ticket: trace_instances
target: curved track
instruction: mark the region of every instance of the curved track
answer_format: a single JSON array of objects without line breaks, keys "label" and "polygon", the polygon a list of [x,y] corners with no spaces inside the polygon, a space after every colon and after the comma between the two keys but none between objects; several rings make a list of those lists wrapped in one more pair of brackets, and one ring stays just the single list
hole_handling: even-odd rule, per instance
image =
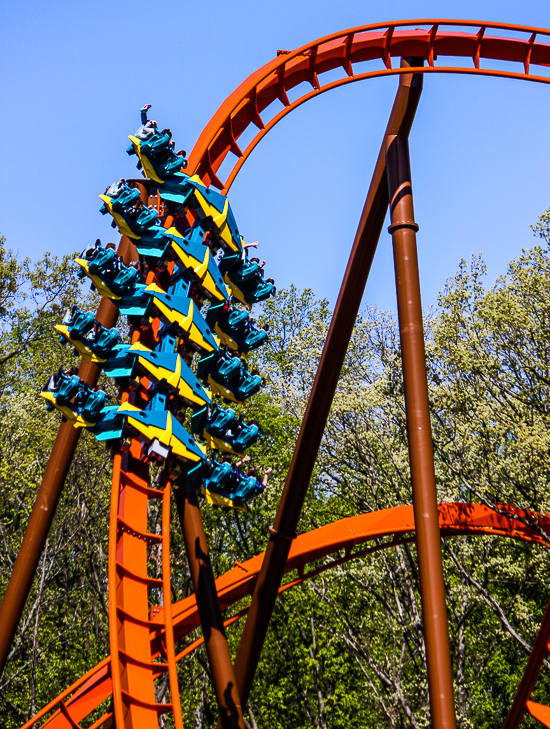
[{"label": "curved track", "polygon": [[[417,57],[426,59],[428,66],[414,70],[423,73],[453,73],[494,76],[550,83],[550,76],[532,74],[532,66],[550,68],[550,45],[539,41],[540,36],[550,42],[550,30],[515,25],[454,20],[422,19],[361,26],[324,37],[290,52],[280,50],[278,56],[247,78],[223,103],[202,132],[189,158],[189,168],[207,182],[227,193],[240,169],[257,144],[277,123],[295,108],[320,94],[342,85],[377,77],[405,73],[406,69],[392,68],[392,58]],[[502,61],[520,65],[521,69],[501,70],[481,67],[482,61]],[[239,146],[239,138],[252,125],[258,130],[243,152]],[[217,174],[230,152],[234,158],[230,164],[227,178],[223,182]],[[344,77],[323,84],[323,74],[341,68]],[[364,71],[357,67],[364,63],[381,68]],[[442,58],[453,59],[456,65],[438,65]],[[292,91],[297,96],[292,102],[287,95]],[[464,32],[457,32],[457,27],[464,28]],[[468,66],[462,64],[464,59],[468,59]],[[511,33],[526,37],[511,37]]]},{"label": "curved track", "polygon": [[[280,587],[281,593],[327,570],[374,552],[414,540],[414,518],[412,506],[407,505],[351,517],[298,536],[292,545],[285,573],[296,572],[295,576]],[[497,535],[541,545],[546,543],[545,535],[550,539],[550,515],[542,515],[536,519],[513,507],[503,506],[499,513],[477,504],[452,503],[440,505],[440,529],[444,537]],[[28,722],[20,729],[28,729],[51,712],[55,711],[46,725],[51,729],[62,729],[73,727],[85,718],[113,693],[111,658],[107,658],[75,683]],[[263,553],[243,563],[239,563],[216,581],[221,608],[228,608],[251,594],[264,557]],[[175,641],[179,641],[201,625],[194,595],[172,606],[171,618]],[[153,660],[163,653],[166,642],[166,619],[163,609],[153,618],[145,640]],[[175,657],[179,661],[203,643],[200,638]],[[227,626],[246,614],[246,607],[225,621]],[[324,563],[307,571],[307,566],[325,559]],[[155,678],[164,670],[156,663]],[[98,726],[109,717],[108,713],[97,722]]]},{"label": "curved track", "polygon": [[[405,56],[427,59],[428,67],[413,68],[415,73],[455,73],[496,76],[550,83],[550,76],[541,75],[544,68],[550,68],[550,45],[539,41],[550,36],[549,30],[497,24],[436,20],[415,20],[358,27],[328,36],[290,52],[281,51],[277,57],[249,77],[222,105],[203,131],[190,156],[187,171],[226,194],[246,159],[268,131],[294,108],[323,92],[344,84],[380,76],[405,73],[411,69],[392,68],[392,59]],[[183,729],[175,664],[187,651],[176,657],[174,643],[199,625],[194,597],[170,607],[169,542],[169,515],[170,483],[166,479],[161,490],[150,486],[147,466],[140,460],[141,445],[135,440],[129,453],[114,458],[109,564],[110,656],[24,726],[29,727],[58,706],[59,711],[47,724],[52,727],[74,727],[112,693],[116,726],[158,729],[158,716],[172,712],[176,729]],[[343,549],[346,553],[330,562],[331,567],[379,548],[389,547],[413,538],[412,507],[397,507],[384,513],[361,515],[297,538],[292,546],[286,572],[298,569],[298,577],[280,589],[287,589],[327,567],[305,572],[306,564]],[[439,508],[442,534],[498,534],[534,542],[543,541],[540,535],[517,519],[522,515],[507,506],[500,515],[474,505],[443,505]],[[263,555],[259,555],[216,581],[223,608],[252,593]],[[147,528],[150,500],[162,499],[162,534],[151,533]],[[159,704],[155,697],[155,682],[168,672],[171,701]],[[154,547],[161,553],[162,579],[150,577],[148,570],[149,551]],[[391,540],[364,550],[353,551],[358,544],[391,535]],[[509,70],[481,67],[487,60],[520,65]],[[239,139],[250,126],[258,130],[242,152]],[[343,77],[323,84],[323,74],[341,68]],[[446,56],[459,64],[466,58],[469,65],[436,65]],[[540,526],[548,533],[548,517],[543,517]],[[369,71],[358,67],[364,62],[374,66]],[[222,163],[227,170],[226,179],[220,179]],[[100,727],[110,712],[92,726]],[[540,75],[532,74],[533,67],[541,68]]]}]

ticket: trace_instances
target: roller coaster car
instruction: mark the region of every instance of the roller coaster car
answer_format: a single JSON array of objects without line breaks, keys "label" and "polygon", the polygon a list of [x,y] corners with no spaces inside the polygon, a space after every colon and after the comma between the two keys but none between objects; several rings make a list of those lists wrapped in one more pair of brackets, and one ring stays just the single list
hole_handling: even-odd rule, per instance
[{"label": "roller coaster car", "polygon": [[261,435],[261,429],[256,421],[246,424],[242,421],[242,416],[237,416],[232,409],[223,409],[215,405],[210,412],[206,406],[192,415],[191,422],[191,432],[205,440],[210,448],[235,454],[240,455],[249,447],[254,444]]},{"label": "roller coaster car", "polygon": [[218,269],[216,262],[209,247],[202,243],[204,232],[201,226],[194,226],[188,234],[183,236],[174,228],[170,228],[165,234],[171,238],[172,242],[167,256],[175,262],[186,280],[195,282],[208,300],[223,301],[228,299],[227,288]]},{"label": "roller coaster car", "polygon": [[121,340],[118,330],[114,328],[108,329],[97,322],[91,312],[84,313],[74,306],[72,312],[68,311],[61,325],[54,326],[62,334],[60,341],[64,342],[68,341],[83,358],[87,361],[98,363],[104,363],[108,357]]},{"label": "roller coaster car", "polygon": [[[76,258],[75,262],[82,268],[78,275],[81,279],[87,274],[102,297],[113,299],[120,299],[123,294],[134,290],[138,281],[138,272],[136,268],[125,266],[118,258],[112,249],[108,249],[98,246],[95,255],[89,259],[85,257]],[[112,251],[113,255],[105,255]]]},{"label": "roller coaster car", "polygon": [[108,415],[111,422],[116,407],[107,407],[106,402],[111,399],[103,390],[92,390],[75,375],[68,375],[59,371],[50,378],[40,394],[48,403],[48,409],[57,408],[68,421],[75,427],[89,428],[93,433],[96,428],[101,430],[101,423]]},{"label": "roller coaster car", "polygon": [[215,505],[232,508],[242,509],[248,501],[263,491],[263,486],[254,477],[242,475],[228,463],[220,463],[213,458],[189,471],[187,475],[187,483],[189,488],[200,489],[204,495],[207,502]]},{"label": "roller coaster car", "polygon": [[243,304],[250,307],[255,303],[263,301],[276,294],[276,289],[274,284],[271,279],[252,282],[246,282],[238,287],[226,277],[226,281],[231,290],[232,294]]},{"label": "roller coaster car", "polygon": [[159,260],[164,261],[167,256],[167,252],[171,244],[171,240],[166,234],[167,230],[163,227],[155,224],[150,226],[147,230],[144,231],[139,239],[135,241],[135,244],[138,254],[145,257],[150,263],[156,264]]},{"label": "roller coaster car", "polygon": [[74,423],[78,417],[77,408],[72,402],[79,392],[82,384],[80,378],[76,375],[67,375],[60,370],[52,375],[46,384],[42,389],[40,396],[46,399],[48,403],[47,410],[57,408],[70,422]]},{"label": "roller coaster car", "polygon": [[92,426],[100,419],[101,413],[104,409],[107,402],[111,399],[104,391],[100,390],[93,391],[88,388],[87,392],[83,393],[79,403],[80,406],[79,415],[85,424],[80,427],[88,427]]},{"label": "roller coaster car", "polygon": [[137,240],[158,220],[158,213],[155,209],[146,207],[141,203],[138,190],[131,188],[124,182],[119,185],[115,184],[109,188],[108,193],[99,196],[103,203],[99,211],[104,215],[110,213],[113,217],[113,226],[118,228],[121,234]]},{"label": "roller coaster car", "polygon": [[230,497],[229,499],[231,481],[234,477],[234,473],[232,465],[226,462],[221,463],[214,459],[210,460],[206,460],[188,471],[186,480],[187,484],[187,488],[203,493],[208,503],[228,508],[235,508]]},{"label": "roller coaster car", "polygon": [[276,293],[276,289],[271,279],[264,280],[261,274],[262,270],[258,263],[251,261],[246,257],[235,255],[223,257],[219,265],[220,272],[224,275],[224,280],[237,300],[249,307],[268,298]]},{"label": "roller coaster car", "polygon": [[114,278],[120,269],[120,261],[114,249],[112,248],[101,248],[97,246],[87,253],[86,257],[89,261],[89,273],[95,275],[101,272]]},{"label": "roller coaster car", "polygon": [[142,153],[150,157],[156,158],[166,152],[166,150],[170,149],[171,134],[168,130],[160,131],[155,127],[152,134],[148,134],[146,139],[140,139],[136,136],[131,135],[128,137],[132,140],[132,145],[135,149],[135,144],[134,139],[139,143]]},{"label": "roller coaster car", "polygon": [[200,357],[197,368],[197,375],[199,379],[210,387],[213,392],[232,402],[242,402],[248,397],[257,393],[265,384],[265,379],[258,374],[248,372],[247,365],[237,357],[232,357],[226,353],[220,352]]},{"label": "roller coaster car", "polygon": [[135,365],[134,372],[146,377],[156,383],[159,390],[168,395],[173,395],[195,410],[211,403],[209,396],[193,372],[178,353],[150,351],[138,342],[130,347],[129,352],[135,356]]},{"label": "roller coaster car", "polygon": [[106,328],[99,324],[98,325],[94,333],[94,338],[92,342],[94,353],[101,358],[107,358],[114,348],[121,343],[121,338],[117,328]]},{"label": "roller coaster car", "polygon": [[90,430],[98,441],[105,442],[107,446],[115,448],[120,447],[124,431],[124,417],[118,413],[119,407],[116,405],[103,407],[99,415],[98,420]]},{"label": "roller coaster car", "polygon": [[106,376],[115,380],[120,385],[128,385],[128,380],[132,378],[134,372],[135,362],[135,354],[131,353],[129,344],[118,344],[112,348],[105,360],[101,364],[103,371]]},{"label": "roller coaster car", "polygon": [[62,323],[67,330],[68,338],[73,339],[84,340],[97,322],[92,312],[82,312],[78,307],[74,306],[67,310]]},{"label": "roller coaster car", "polygon": [[237,307],[232,303],[223,303],[210,306],[206,314],[206,322],[220,339],[221,344],[244,353],[258,348],[266,342],[268,338],[267,331],[254,327],[254,321],[246,310]]},{"label": "roller coaster car", "polygon": [[128,155],[136,154],[139,158],[138,169],[142,169],[145,176],[161,184],[165,184],[166,179],[187,166],[187,161],[184,157],[177,154],[170,148],[170,136],[155,130],[154,134],[146,140],[142,140],[133,135],[128,135],[132,143],[127,150]]},{"label": "roller coaster car", "polygon": [[234,254],[232,255],[224,255],[219,264],[220,272],[224,275],[229,274],[230,278],[238,284],[248,281],[262,279],[262,270],[258,262],[251,260],[245,255]]},{"label": "roller coaster car", "polygon": [[123,213],[136,206],[141,204],[139,189],[129,186],[123,179],[117,183],[113,183],[107,190],[105,194],[109,197],[112,210],[118,213]]},{"label": "roller coaster car", "polygon": [[230,497],[233,507],[236,508],[242,507],[249,501],[263,492],[264,488],[262,484],[253,476],[244,476],[243,474],[239,474],[235,489],[231,493]]},{"label": "roller coaster car", "polygon": [[118,413],[124,416],[124,427],[125,433],[140,440],[145,444],[149,458],[163,461],[170,455],[185,463],[198,463],[205,459],[204,450],[200,447],[172,414],[166,410],[141,410],[129,403],[125,403],[118,408]]},{"label": "roller coaster car", "polygon": [[183,338],[190,346],[201,354],[213,352],[218,350],[218,345],[212,332],[204,320],[198,306],[190,298],[183,296],[177,296],[163,292],[156,284],[151,284],[144,289],[149,297],[148,314],[159,317],[168,330]]},{"label": "roller coaster car", "polygon": [[150,303],[150,295],[145,292],[146,284],[136,283],[135,288],[131,289],[123,294],[116,302],[119,309],[120,314],[126,316],[145,316]]},{"label": "roller coaster car", "polygon": [[[235,219],[227,198],[216,191],[205,187],[197,174],[185,180],[185,203],[193,208],[205,228],[211,232],[218,246],[230,253],[242,253],[242,241]],[[167,197],[161,189],[161,197]]]}]

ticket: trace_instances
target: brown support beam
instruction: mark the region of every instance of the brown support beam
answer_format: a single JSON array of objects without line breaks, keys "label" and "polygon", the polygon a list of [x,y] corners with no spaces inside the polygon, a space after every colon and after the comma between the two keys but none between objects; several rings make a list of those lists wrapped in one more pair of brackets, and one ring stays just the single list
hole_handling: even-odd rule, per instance
[{"label": "brown support beam", "polygon": [[193,582],[203,635],[210,666],[219,712],[219,721],[224,729],[245,729],[232,661],[228,646],[211,563],[200,510],[196,493],[181,485],[175,492],[175,500],[184,538],[187,556]]},{"label": "brown support beam", "polygon": [[442,561],[441,544],[429,406],[420,288],[416,242],[417,226],[414,219],[408,140],[405,135],[389,135],[386,140],[387,171],[391,214],[391,224],[389,230],[392,234],[403,371],[409,452],[422,608],[432,726],[436,729],[455,729],[456,725]]},{"label": "brown support beam", "polygon": [[505,723],[503,729],[517,729],[520,724],[544,660],[548,651],[548,647],[550,636],[550,600],[547,606],[538,632],[530,654],[514,699]]},{"label": "brown support beam", "polygon": [[[258,579],[235,661],[235,670],[238,692],[244,706],[248,699],[290,548],[297,526],[332,402],[383,224],[389,202],[387,183],[385,145],[384,141],[378,158],[345,273],[300,431],[287,478]],[[401,74],[398,90],[384,137],[395,134],[408,136],[422,90],[422,75]],[[422,66],[423,59],[402,59],[402,66]]]},{"label": "brown support beam", "polygon": [[[57,507],[61,494],[82,430],[75,428],[66,420],[61,423],[31,514],[24,536],[0,609],[0,676],[4,669],[31,586]],[[109,299],[102,299],[95,318],[107,328],[115,326],[118,316],[118,309]],[[91,387],[96,385],[101,369],[95,364],[81,361],[78,375]],[[138,258],[135,248],[128,238],[122,237],[118,250],[125,262]]]}]

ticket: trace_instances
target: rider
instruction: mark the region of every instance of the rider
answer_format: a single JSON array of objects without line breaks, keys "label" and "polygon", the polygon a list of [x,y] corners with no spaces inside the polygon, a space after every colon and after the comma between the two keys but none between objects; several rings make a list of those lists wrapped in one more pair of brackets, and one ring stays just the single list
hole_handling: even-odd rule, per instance
[{"label": "rider", "polygon": [[151,108],[151,104],[147,104],[140,109],[142,123],[140,127],[136,132],[135,136],[142,141],[146,141],[152,137],[157,130],[157,122],[153,120],[147,120],[147,111]]}]

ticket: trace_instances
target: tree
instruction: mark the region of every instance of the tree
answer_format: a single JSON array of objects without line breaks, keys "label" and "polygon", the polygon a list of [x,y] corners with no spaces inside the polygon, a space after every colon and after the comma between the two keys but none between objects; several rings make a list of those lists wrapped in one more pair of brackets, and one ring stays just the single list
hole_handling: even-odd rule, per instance
[{"label": "tree", "polygon": [[[527,510],[549,512],[548,435],[550,371],[550,254],[547,245],[524,251],[492,288],[484,288],[485,267],[480,257],[461,265],[442,293],[437,310],[426,315],[428,374],[438,489],[440,501],[474,501],[498,510],[502,503],[514,503]],[[250,727],[426,727],[430,725],[415,545],[404,543],[335,568],[280,595],[245,719]],[[2,685],[1,705],[8,727],[17,726],[108,652],[106,550],[111,467],[108,454],[88,435],[83,436]],[[546,604],[550,565],[547,549],[493,537],[445,539],[443,551],[459,727],[490,727],[502,725]],[[366,309],[356,324],[299,528],[303,532],[342,517],[411,502],[410,482],[398,330],[393,314]],[[0,348],[6,356],[0,382],[0,548],[5,586],[59,421],[55,414],[45,415],[36,395],[48,374],[71,356],[56,344],[50,325],[78,295],[77,283],[65,262],[46,257],[46,263],[21,265],[4,247],[0,255],[0,281],[5,281]],[[292,288],[264,304],[263,319],[270,324],[270,344],[256,353],[253,362],[268,376],[268,387],[244,407],[245,419],[259,419],[265,436],[250,452],[259,472],[269,464],[275,469],[268,490],[243,512],[202,507],[217,575],[265,549],[267,530],[273,520],[331,315],[326,302]],[[186,727],[215,726],[216,711],[205,652],[201,648],[178,666]],[[172,530],[172,600],[184,598],[192,590],[175,515]],[[534,228],[541,238],[550,243],[549,210]],[[235,653],[243,624],[241,619],[228,629],[231,650]],[[542,675],[533,698],[544,701],[550,687],[548,678]],[[45,270],[54,276],[47,290],[40,285]],[[160,514],[150,514],[150,528],[158,530]],[[226,618],[246,606],[246,600],[228,610]]]},{"label": "tree", "polygon": [[[78,675],[92,666],[108,652],[106,569],[106,554],[110,475],[109,454],[85,433],[68,477],[60,504],[0,686],[0,707],[7,727],[18,727]],[[47,253],[36,265],[27,259],[20,263],[2,241],[0,248],[0,432],[0,593],[4,593],[59,424],[59,415],[45,412],[44,401],[37,396],[50,374],[60,366],[74,364],[72,352],[60,346],[53,325],[61,321],[65,310],[82,297],[69,255],[60,260]]]}]

